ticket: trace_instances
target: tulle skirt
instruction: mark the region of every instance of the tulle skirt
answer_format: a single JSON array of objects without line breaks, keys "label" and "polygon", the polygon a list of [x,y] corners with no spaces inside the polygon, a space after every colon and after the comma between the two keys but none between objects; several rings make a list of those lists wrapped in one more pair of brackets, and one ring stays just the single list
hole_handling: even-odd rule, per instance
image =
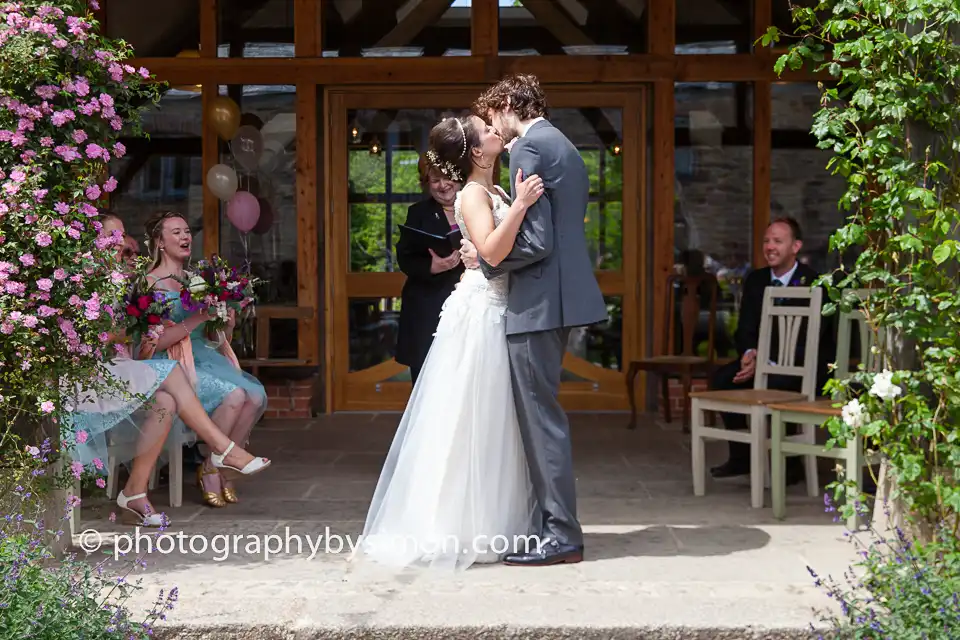
[{"label": "tulle skirt", "polygon": [[[70,451],[72,459],[93,470],[106,474],[108,459],[113,458],[122,464],[129,465],[134,458],[155,445],[161,437],[168,441],[189,444],[197,440],[194,432],[188,429],[176,415],[172,415],[173,424],[168,434],[162,434],[156,419],[163,409],[154,404],[154,394],[178,364],[171,360],[138,361],[127,358],[118,358],[104,365],[109,375],[124,384],[126,394],[96,394],[89,391],[79,392],[63,425],[74,442]],[[160,458],[165,458],[166,449]]]},{"label": "tulle skirt", "polygon": [[469,271],[444,305],[437,332],[388,454],[368,512],[362,539],[352,557],[355,562],[364,558],[399,569],[409,566],[423,566],[450,572],[462,570],[477,562],[497,562],[504,553],[536,547],[531,541],[535,503],[520,437],[512,389],[504,322],[505,300],[478,272]]}]

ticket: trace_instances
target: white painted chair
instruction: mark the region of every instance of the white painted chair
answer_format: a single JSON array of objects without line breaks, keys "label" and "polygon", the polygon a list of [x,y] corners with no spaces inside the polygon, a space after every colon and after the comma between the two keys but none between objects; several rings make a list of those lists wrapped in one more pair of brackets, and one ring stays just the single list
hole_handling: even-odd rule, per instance
[{"label": "white painted chair", "polygon": [[[763,300],[757,360],[753,389],[733,390],[710,390],[691,393],[691,448],[694,495],[705,496],[706,472],[705,440],[718,440],[747,443],[750,447],[751,504],[753,508],[763,508],[765,481],[768,475],[767,453],[771,444],[767,435],[767,421],[770,416],[769,404],[813,400],[816,395],[816,378],[821,320],[822,289],[818,287],[766,287]],[[748,431],[738,431],[704,426],[705,411],[736,413],[748,416]],[[771,375],[799,377],[801,392],[780,391],[767,388]],[[819,490],[815,456],[809,455],[804,457],[808,494],[816,496]],[[806,326],[804,361],[801,366],[796,364],[796,349],[801,331]],[[802,434],[790,438],[815,444],[816,427],[806,425]],[[778,331],[778,353],[770,354],[774,323]],[[797,306],[777,305],[777,299],[788,299],[805,303]]]},{"label": "white painted chair", "polygon": [[[169,501],[171,507],[178,507],[182,505],[183,482],[183,444],[176,430],[172,430],[165,447],[168,451],[169,457],[168,465],[169,469]],[[121,462],[110,452],[107,464],[108,471],[107,484],[107,492],[109,499],[116,500],[119,491],[118,484],[118,473]],[[149,485],[151,491],[156,488],[159,468],[155,466],[151,474]]]},{"label": "white painted chair", "polygon": [[[820,428],[830,419],[842,415],[842,404],[829,397],[813,401],[771,405],[771,487],[773,515],[782,520],[786,515],[785,457],[789,455],[802,455],[834,459],[844,463],[846,476],[854,479],[857,489],[862,492],[862,471],[864,466],[879,463],[879,455],[866,455],[861,439],[857,437],[842,447],[828,448],[819,444],[792,441],[785,436],[784,424],[789,423],[801,424],[805,429],[809,427]],[[860,308],[839,314],[839,321],[837,345],[837,364],[834,375],[837,380],[847,380],[851,375],[850,367],[853,335],[858,336],[861,354],[861,364],[866,372],[879,373],[885,366],[884,350],[885,334],[881,328],[876,334],[870,329]],[[856,514],[847,519],[847,527],[854,531],[859,526],[860,516]],[[851,293],[862,301],[867,299],[870,290],[856,290]]]}]

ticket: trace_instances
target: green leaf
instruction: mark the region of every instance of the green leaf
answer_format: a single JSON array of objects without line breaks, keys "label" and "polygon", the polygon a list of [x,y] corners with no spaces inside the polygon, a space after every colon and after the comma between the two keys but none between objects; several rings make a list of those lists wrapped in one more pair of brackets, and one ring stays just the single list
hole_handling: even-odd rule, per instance
[{"label": "green leaf", "polygon": [[938,265],[942,264],[951,257],[953,249],[953,242],[946,242],[939,245],[933,252],[933,260]]}]

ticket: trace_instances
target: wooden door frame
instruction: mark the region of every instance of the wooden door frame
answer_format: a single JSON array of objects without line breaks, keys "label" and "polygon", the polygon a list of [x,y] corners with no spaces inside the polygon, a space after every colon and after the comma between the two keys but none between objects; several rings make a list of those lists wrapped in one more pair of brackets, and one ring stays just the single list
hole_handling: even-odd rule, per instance
[{"label": "wooden door frame", "polygon": [[[461,104],[466,108],[484,87],[479,85],[423,86],[333,86],[325,88],[323,101],[325,172],[324,188],[325,298],[325,368],[327,413],[341,411],[402,410],[411,389],[409,382],[379,382],[407,369],[392,360],[363,371],[344,374],[350,366],[339,364],[349,361],[349,288],[354,298],[369,285],[370,297],[399,297],[404,280],[403,273],[349,273],[348,257],[349,245],[342,240],[349,231],[349,211],[345,210],[349,165],[344,154],[348,137],[346,114],[351,109],[430,109]],[[635,214],[622,217],[622,264],[620,272],[597,272],[598,281],[608,296],[620,296],[625,317],[629,308],[636,320],[622,325],[622,371],[611,371],[587,364],[567,354],[563,366],[578,377],[600,377],[598,382],[564,382],[560,400],[568,411],[626,410],[625,364],[647,352],[647,259],[646,162],[647,150],[645,110],[645,85],[612,85],[594,86],[545,84],[551,108],[604,107],[621,109],[624,157],[623,162],[622,212],[632,210]],[[377,381],[377,401],[367,403],[361,390],[351,391],[351,387],[368,386]],[[644,385],[640,385],[638,403],[645,402]],[[395,405],[393,409],[384,409],[384,403]]]}]

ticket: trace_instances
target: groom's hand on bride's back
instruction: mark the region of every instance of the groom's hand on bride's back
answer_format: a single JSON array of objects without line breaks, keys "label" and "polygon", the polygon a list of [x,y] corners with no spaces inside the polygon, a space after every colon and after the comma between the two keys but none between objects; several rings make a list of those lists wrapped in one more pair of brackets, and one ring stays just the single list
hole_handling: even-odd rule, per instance
[{"label": "groom's hand on bride's back", "polygon": [[463,239],[461,242],[461,247],[459,251],[462,263],[466,269],[479,269],[479,262],[476,248],[470,240]]}]

